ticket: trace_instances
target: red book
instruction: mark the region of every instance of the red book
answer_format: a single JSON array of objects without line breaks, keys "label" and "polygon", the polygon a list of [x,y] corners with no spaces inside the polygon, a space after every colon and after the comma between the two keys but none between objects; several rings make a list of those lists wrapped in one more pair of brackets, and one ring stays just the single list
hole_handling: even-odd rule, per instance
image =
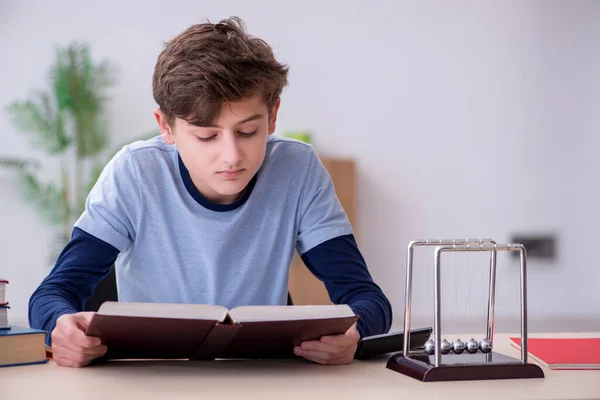
[{"label": "red book", "polygon": [[[600,338],[528,338],[528,352],[530,357],[549,369],[600,369]],[[521,348],[521,338],[511,337],[511,345],[520,350]]]}]

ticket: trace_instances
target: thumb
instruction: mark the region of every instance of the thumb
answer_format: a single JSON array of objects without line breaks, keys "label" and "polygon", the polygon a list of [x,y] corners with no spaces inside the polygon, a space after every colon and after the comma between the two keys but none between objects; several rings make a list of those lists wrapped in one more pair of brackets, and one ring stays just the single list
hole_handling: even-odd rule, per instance
[{"label": "thumb", "polygon": [[353,322],[355,323],[344,333],[347,335],[354,336],[355,332],[357,332],[357,322]]},{"label": "thumb", "polygon": [[95,314],[95,312],[80,312],[76,314],[75,313],[76,320],[78,327],[84,331],[86,330],[90,323],[92,318]]}]

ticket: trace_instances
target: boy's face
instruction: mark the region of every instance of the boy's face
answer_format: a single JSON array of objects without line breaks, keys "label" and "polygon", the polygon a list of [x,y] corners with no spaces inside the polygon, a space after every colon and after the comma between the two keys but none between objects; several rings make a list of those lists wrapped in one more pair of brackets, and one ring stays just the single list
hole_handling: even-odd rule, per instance
[{"label": "boy's face", "polygon": [[279,99],[270,114],[260,95],[249,99],[224,105],[216,121],[210,126],[204,127],[194,126],[177,117],[171,127],[160,109],[155,110],[155,116],[160,128],[163,139],[167,144],[176,144],[182,160],[189,172],[192,180],[199,192],[210,201],[222,204],[234,203],[242,195],[249,182],[261,166],[265,155],[267,137],[275,131]]}]

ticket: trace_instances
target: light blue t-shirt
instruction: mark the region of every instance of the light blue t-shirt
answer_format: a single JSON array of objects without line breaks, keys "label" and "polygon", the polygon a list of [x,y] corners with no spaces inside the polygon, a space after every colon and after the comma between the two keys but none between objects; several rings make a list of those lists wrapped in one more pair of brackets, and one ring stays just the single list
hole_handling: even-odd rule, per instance
[{"label": "light blue t-shirt", "polygon": [[119,301],[217,304],[230,308],[240,305],[286,305],[289,267],[295,248],[301,254],[328,240],[353,232],[335,193],[330,177],[312,147],[299,141],[269,135],[265,159],[244,198],[235,204],[220,207],[207,201],[195,189],[174,145],[168,145],[159,137],[125,146],[107,165],[88,197],[85,211],[75,225],[90,234],[112,245],[120,251],[116,264]]}]

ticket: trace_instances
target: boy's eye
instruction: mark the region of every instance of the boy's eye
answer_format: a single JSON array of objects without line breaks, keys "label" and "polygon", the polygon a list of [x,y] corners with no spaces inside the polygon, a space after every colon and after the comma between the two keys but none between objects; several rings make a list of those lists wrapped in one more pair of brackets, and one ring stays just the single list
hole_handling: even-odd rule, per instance
[{"label": "boy's eye", "polygon": [[[250,137],[256,134],[257,132],[257,130],[250,132],[238,132],[238,134],[242,137]],[[198,140],[205,142],[211,141],[215,139],[217,135],[213,135],[209,137],[203,137],[197,136]]]},{"label": "boy's eye", "polygon": [[243,137],[250,137],[257,133],[256,129],[255,131],[251,132],[239,132],[239,135]]}]

